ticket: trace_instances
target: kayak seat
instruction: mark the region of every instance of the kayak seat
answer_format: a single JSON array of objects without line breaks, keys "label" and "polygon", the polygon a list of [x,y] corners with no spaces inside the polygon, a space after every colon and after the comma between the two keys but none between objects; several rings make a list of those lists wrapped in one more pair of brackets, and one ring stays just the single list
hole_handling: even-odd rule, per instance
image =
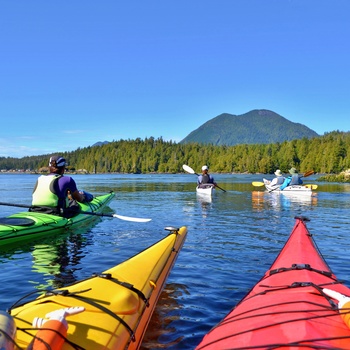
[{"label": "kayak seat", "polygon": [[214,184],[206,183],[208,184],[200,184],[199,183],[198,188],[204,188],[202,189],[210,188],[214,187]]},{"label": "kayak seat", "polygon": [[2,217],[4,218],[0,218],[0,225],[19,226],[31,226],[35,224],[35,221],[31,219],[27,218],[18,218]]}]

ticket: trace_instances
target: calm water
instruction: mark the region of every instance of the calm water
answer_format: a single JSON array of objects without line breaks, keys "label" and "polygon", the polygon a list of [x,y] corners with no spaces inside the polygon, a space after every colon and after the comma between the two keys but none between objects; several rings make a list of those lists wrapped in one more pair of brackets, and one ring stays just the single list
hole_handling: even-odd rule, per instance
[{"label": "calm water", "polygon": [[[303,215],[311,219],[308,226],[324,256],[336,275],[350,287],[350,267],[349,263],[350,235],[349,211],[350,207],[350,184],[325,184],[317,182],[317,176],[309,177],[305,182],[318,184],[315,197],[305,199],[285,197],[274,193],[264,193],[262,188],[253,187],[250,182],[263,180],[261,176],[241,175],[216,175],[215,179],[227,192],[218,189],[211,202],[196,195],[195,190],[196,175],[178,174],[174,175],[80,175],[74,176],[79,188],[99,195],[114,189],[116,196],[107,210],[123,215],[152,218],[150,223],[133,223],[111,218],[98,219],[94,224],[58,237],[0,250],[0,295],[1,309],[6,309],[21,297],[35,289],[60,287],[115,265],[157,241],[167,234],[165,226],[188,226],[188,237],[169,278],[165,289],[157,306],[143,344],[143,349],[193,349],[212,326],[219,322],[259,279],[270,266],[289,235],[295,223],[294,216]],[[32,189],[36,180],[36,175],[0,174],[1,202],[30,205]],[[1,217],[20,211],[20,207],[0,206]]]}]

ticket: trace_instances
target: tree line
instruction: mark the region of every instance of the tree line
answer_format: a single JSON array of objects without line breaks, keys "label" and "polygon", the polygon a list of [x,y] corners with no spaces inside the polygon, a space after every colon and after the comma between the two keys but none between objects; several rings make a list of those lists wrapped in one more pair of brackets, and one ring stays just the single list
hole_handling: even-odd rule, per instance
[{"label": "tree line", "polygon": [[[309,139],[307,138],[271,144],[246,144],[230,146],[194,143],[178,143],[171,141],[165,141],[161,138],[153,138],[113,141],[105,145],[80,148],[74,151],[58,153],[66,158],[72,171],[83,169],[90,173],[176,173],[183,172],[182,165],[187,164],[197,171],[205,164],[209,166],[211,173],[257,173],[272,174],[277,168],[286,174],[291,167],[295,167],[301,172],[312,170],[319,173],[334,174],[350,168],[350,132],[333,131],[322,136]],[[20,158],[0,157],[0,168],[3,172],[16,169],[38,171],[46,167],[50,154],[37,156],[31,156]]]}]

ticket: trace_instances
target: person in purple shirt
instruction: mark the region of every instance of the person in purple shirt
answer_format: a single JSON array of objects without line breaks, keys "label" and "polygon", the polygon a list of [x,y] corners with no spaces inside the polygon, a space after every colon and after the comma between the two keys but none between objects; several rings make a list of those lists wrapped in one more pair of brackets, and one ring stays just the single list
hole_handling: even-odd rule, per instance
[{"label": "person in purple shirt", "polygon": [[67,164],[65,158],[58,156],[51,156],[49,162],[49,174],[40,176],[35,185],[32,196],[32,207],[28,210],[32,211],[63,216],[67,218],[75,216],[79,212],[80,208],[78,202],[89,202],[94,198],[90,193],[83,191],[79,191],[73,178],[69,176],[64,176],[65,168]]}]

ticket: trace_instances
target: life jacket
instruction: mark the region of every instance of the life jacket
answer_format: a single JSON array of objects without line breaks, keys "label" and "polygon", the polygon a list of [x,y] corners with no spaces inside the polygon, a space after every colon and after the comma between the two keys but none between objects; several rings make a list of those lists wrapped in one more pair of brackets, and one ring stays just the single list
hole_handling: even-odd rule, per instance
[{"label": "life jacket", "polygon": [[203,174],[202,177],[201,184],[211,183],[210,182],[210,178],[208,174]]},{"label": "life jacket", "polygon": [[294,176],[293,174],[291,180],[290,185],[299,185],[303,183],[298,174],[295,174]]},{"label": "life jacket", "polygon": [[279,176],[278,178],[277,176],[277,180],[276,184],[279,185],[283,184],[283,183],[285,179],[283,176]]},{"label": "life jacket", "polygon": [[64,197],[60,198],[58,194],[58,180],[63,175],[56,175],[52,176],[42,175],[38,179],[32,195],[32,206],[35,207],[51,209],[51,214],[60,214],[61,210],[68,207],[68,197],[65,195]]}]

